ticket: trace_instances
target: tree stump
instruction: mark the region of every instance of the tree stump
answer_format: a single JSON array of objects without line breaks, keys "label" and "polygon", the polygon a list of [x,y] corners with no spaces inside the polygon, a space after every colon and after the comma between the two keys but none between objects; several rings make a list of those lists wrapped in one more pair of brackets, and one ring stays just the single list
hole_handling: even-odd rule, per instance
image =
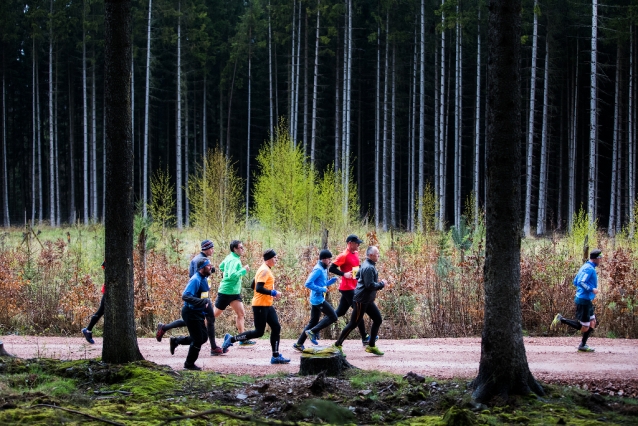
[{"label": "tree stump", "polygon": [[0,356],[11,357],[13,357],[13,355],[9,354],[4,348],[3,343],[4,342],[0,341]]},{"label": "tree stump", "polygon": [[316,375],[324,372],[328,376],[338,376],[346,370],[352,368],[356,368],[348,362],[338,349],[333,346],[326,347],[322,346],[315,346],[304,349],[300,361],[300,366],[299,375]]}]

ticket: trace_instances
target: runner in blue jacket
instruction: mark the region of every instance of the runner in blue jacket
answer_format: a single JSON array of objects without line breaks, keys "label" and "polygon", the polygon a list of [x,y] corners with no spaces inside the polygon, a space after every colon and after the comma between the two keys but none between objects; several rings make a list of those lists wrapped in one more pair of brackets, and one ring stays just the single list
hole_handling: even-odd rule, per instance
[{"label": "runner in blue jacket", "polygon": [[586,352],[594,352],[594,349],[587,346],[587,340],[596,327],[596,318],[594,312],[594,307],[592,302],[599,292],[598,287],[598,279],[595,267],[600,265],[602,258],[601,250],[595,249],[590,254],[590,259],[582,265],[575,277],[573,283],[576,288],[576,294],[574,299],[576,306],[576,320],[564,318],[559,312],[555,317],[551,324],[550,328],[555,330],[559,323],[565,324],[582,332],[582,340],[577,351]]},{"label": "runner in blue jacket", "polygon": [[[328,269],[332,260],[332,254],[329,250],[325,249],[320,251],[318,263],[311,272],[306,281],[305,286],[311,290],[310,300],[311,308],[311,316],[310,320],[299,337],[297,342],[293,344],[293,348],[299,351],[304,351],[304,343],[307,337],[310,339],[313,344],[317,345],[318,343],[316,334],[336,321],[338,317],[334,309],[330,303],[325,300],[325,294],[328,290],[329,286],[337,282],[338,278],[334,277],[328,281]],[[318,321],[322,312],[326,316],[320,321]]]}]

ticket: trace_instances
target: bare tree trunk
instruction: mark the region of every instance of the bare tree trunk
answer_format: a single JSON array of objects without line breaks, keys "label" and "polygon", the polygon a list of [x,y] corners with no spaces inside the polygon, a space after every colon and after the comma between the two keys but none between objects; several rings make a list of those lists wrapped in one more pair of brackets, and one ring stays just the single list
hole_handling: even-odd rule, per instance
[{"label": "bare tree trunk", "polygon": [[59,145],[58,128],[58,77],[59,73],[58,66],[58,60],[56,55],[55,64],[55,76],[54,97],[55,95],[54,104],[54,131],[55,151],[54,155],[55,159],[54,170],[55,168],[55,208],[56,226],[60,226],[61,222],[60,213],[60,193],[59,170],[59,162],[58,149]]},{"label": "bare tree trunk", "polygon": [[544,76],[543,109],[542,118],[543,118],[541,138],[541,159],[539,174],[539,192],[537,218],[537,235],[545,235],[547,195],[548,159],[548,146],[549,142],[548,135],[548,108],[549,98],[548,94],[549,90],[549,34],[546,37],[546,47]]},{"label": "bare tree trunk", "polygon": [[388,126],[388,101],[389,79],[389,12],[386,12],[386,22],[385,53],[384,76],[383,101],[383,109],[382,158],[382,190],[383,230],[387,232],[389,220],[389,208],[388,204],[389,198],[389,168],[388,159],[389,155]]},{"label": "bare tree trunk", "polygon": [[37,149],[38,155],[37,159],[38,177],[38,223],[43,224],[43,213],[44,209],[43,200],[43,191],[42,176],[43,172],[42,165],[42,137],[41,120],[40,116],[41,112],[40,103],[40,96],[39,73],[36,73],[36,99],[37,125],[36,123],[37,131]]},{"label": "bare tree trunk", "polygon": [[150,84],[151,62],[151,36],[152,0],[149,0],[147,26],[147,41],[146,45],[147,49],[146,58],[145,95],[144,126],[143,157],[142,186],[143,186],[142,194],[143,212],[143,217],[147,218],[148,214],[147,210],[148,196],[148,171],[149,155],[148,151],[149,145],[149,127],[150,105]]},{"label": "bare tree trunk", "polygon": [[[272,55],[272,41],[271,18],[271,9],[270,0],[269,0],[268,5],[268,50],[269,72],[269,138],[274,138],[274,120],[273,113],[274,115],[273,94],[273,78]],[[315,88],[316,86],[316,78],[315,80]]]},{"label": "bare tree trunk", "polygon": [[32,73],[32,125],[33,129],[32,152],[31,188],[32,203],[31,220],[32,226],[35,222],[36,204],[36,173],[37,133],[37,128],[36,95],[37,88],[36,81],[37,68],[35,46],[35,37],[32,42],[33,50]]},{"label": "bare tree trunk", "polygon": [[304,30],[304,97],[303,129],[303,139],[304,155],[307,155],[308,151],[308,16],[304,8],[305,29]]},{"label": "bare tree trunk", "polygon": [[296,21],[297,1],[293,0],[292,26],[291,41],[291,63],[289,75],[290,75],[288,100],[289,102],[289,130],[293,145],[295,145],[294,118],[295,110],[294,101],[295,98],[294,93],[295,87],[294,83],[295,79],[295,48],[297,40],[296,39]]},{"label": "bare tree trunk", "polygon": [[[419,87],[419,151],[418,193],[418,228],[420,232],[423,231],[424,222],[423,211],[424,183],[425,175],[424,164],[425,136],[424,132],[425,122],[425,37],[425,0],[421,0],[420,23],[420,56],[419,60],[420,64]],[[438,162],[435,157],[435,164]],[[438,143],[435,140],[435,145]]]},{"label": "bare tree trunk", "polygon": [[[435,161],[438,172],[437,175],[439,183],[438,185],[439,191],[437,195],[439,204],[437,229],[442,230],[445,217],[445,212],[444,208],[445,204],[445,140],[446,131],[445,120],[446,113],[445,90],[445,83],[446,73],[445,66],[446,62],[445,57],[445,16],[442,12],[441,21],[442,19],[441,46],[440,73],[440,86],[439,129],[439,135],[438,148],[436,151],[437,157]],[[442,6],[446,1],[442,0]]]},{"label": "bare tree trunk", "polygon": [[50,0],[50,14],[49,37],[49,46],[48,83],[49,95],[48,99],[49,119],[49,194],[50,226],[55,227],[56,225],[55,212],[55,176],[54,157],[55,145],[53,125],[54,124],[53,115],[53,99],[54,95],[53,90],[53,23],[52,19],[53,13],[53,0]]},{"label": "bare tree trunk", "polygon": [[177,193],[176,198],[176,207],[177,211],[176,218],[176,225],[178,229],[182,229],[183,222],[183,218],[182,214],[183,210],[182,189],[182,152],[181,147],[182,143],[181,114],[181,86],[182,82],[181,73],[181,0],[178,3],[177,47],[177,55],[176,108],[176,189]]},{"label": "bare tree trunk", "polygon": [[[89,164],[88,157],[89,153],[88,130],[88,108],[87,95],[86,44],[86,29],[83,30],[82,62],[83,94],[83,208],[84,224],[89,225]],[[84,15],[84,21],[86,21],[86,17]]]},{"label": "bare tree trunk", "polygon": [[598,24],[597,20],[598,12],[598,0],[592,0],[592,33],[591,38],[590,89],[590,123],[589,146],[588,194],[588,207],[589,219],[592,223],[596,218],[597,196],[596,192],[597,178],[597,87],[597,34]]},{"label": "bare tree trunk", "polygon": [[628,148],[627,155],[628,159],[627,176],[627,188],[628,192],[627,203],[629,231],[630,237],[633,238],[635,230],[634,227],[635,216],[634,218],[635,190],[635,144],[636,136],[635,132],[634,99],[635,92],[634,81],[634,26],[630,25],[630,43],[629,67],[628,122]]},{"label": "bare tree trunk", "polygon": [[316,27],[315,50],[314,65],[313,96],[311,127],[311,136],[310,159],[311,164],[314,168],[315,162],[316,135],[318,90],[318,69],[319,63],[320,23],[320,0],[317,0],[317,20]]},{"label": "bare tree trunk", "polygon": [[415,162],[416,148],[416,132],[415,134],[417,108],[416,107],[417,79],[417,62],[420,57],[417,52],[418,40],[417,32],[418,24],[418,16],[415,20],[414,45],[412,74],[411,95],[410,135],[411,144],[410,147],[410,155],[409,168],[410,172],[409,199],[409,222],[408,229],[413,233],[415,229],[415,214],[416,174]]},{"label": "bare tree trunk", "polygon": [[295,86],[294,92],[294,96],[293,111],[294,109],[293,122],[294,127],[293,136],[294,134],[293,141],[295,146],[297,145],[298,137],[299,106],[298,97],[299,99],[300,85],[299,79],[300,71],[300,59],[301,53],[300,49],[301,27],[301,12],[302,6],[300,2],[297,12],[297,24],[296,47],[296,65],[294,86]]},{"label": "bare tree trunk", "polygon": [[105,271],[105,297],[104,342],[102,352],[102,360],[107,363],[123,364],[143,359],[138,347],[135,331],[133,269],[133,150],[130,123],[131,104],[129,99],[131,82],[129,72],[131,49],[131,0],[105,1],[105,90],[107,149],[107,210],[105,217],[105,260],[108,267]]},{"label": "bare tree trunk", "polygon": [[250,177],[250,168],[251,128],[251,86],[252,82],[251,65],[251,52],[252,28],[249,28],[248,46],[248,111],[247,134],[247,142],[246,165],[246,188],[245,199],[246,221],[248,223],[249,215]]},{"label": "bare tree trunk", "polygon": [[[97,222],[98,214],[97,171],[97,146],[96,103],[97,94],[96,93],[96,81],[95,72],[96,64],[92,68],[92,108],[91,121],[92,119],[91,132],[91,198],[92,202],[91,215],[92,222]],[[93,51],[93,57],[96,57],[94,49]]]},{"label": "bare tree trunk", "polygon": [[396,195],[395,190],[396,184],[395,180],[396,176],[396,44],[393,42],[392,57],[392,87],[391,122],[391,144],[390,148],[391,152],[390,167],[390,223],[393,229],[396,227]]},{"label": "bare tree trunk", "polygon": [[480,166],[480,120],[481,110],[480,108],[481,86],[481,9],[480,2],[478,5],[477,42],[476,95],[475,100],[475,120],[474,143],[474,177],[473,181],[474,201],[474,224],[475,228],[478,227],[479,218]]},{"label": "bare tree trunk", "polygon": [[454,222],[456,227],[460,226],[461,204],[461,161],[462,149],[461,145],[462,137],[462,74],[461,68],[462,54],[461,48],[462,34],[460,23],[461,16],[458,3],[456,7],[457,14],[456,25],[456,34],[455,83],[455,144],[454,149],[455,153],[454,158],[454,192],[453,196],[454,204]]},{"label": "bare tree trunk", "polygon": [[375,201],[374,205],[375,229],[378,230],[379,228],[381,214],[380,205],[380,189],[381,185],[380,172],[380,150],[381,146],[380,131],[381,127],[380,120],[380,69],[381,65],[380,56],[380,42],[381,32],[379,23],[377,26],[377,51],[376,84],[375,111],[375,160],[374,171],[375,175],[374,184]]},{"label": "bare tree trunk", "polygon": [[620,94],[620,81],[621,53],[620,40],[617,43],[617,55],[616,62],[614,108],[614,123],[613,136],[612,159],[612,170],[610,196],[610,205],[608,229],[608,234],[611,238],[615,236],[615,217],[617,200],[616,195],[618,184],[618,150],[620,127],[620,102],[619,98]]},{"label": "bare tree trunk", "polygon": [[335,172],[341,170],[340,154],[341,136],[341,122],[340,117],[341,113],[340,90],[339,50],[339,31],[337,31],[337,41],[336,43],[337,47],[335,57],[336,66],[335,67],[336,74],[335,83],[335,138],[334,142],[335,158],[334,164]]},{"label": "bare tree trunk", "polygon": [[534,19],[532,43],[531,74],[531,83],[529,103],[529,113],[527,143],[526,168],[526,184],[525,207],[523,231],[526,237],[531,236],[531,204],[532,192],[533,170],[533,147],[534,131],[535,109],[536,85],[536,72],[538,41],[538,13],[540,12],[538,4],[538,0],[534,0]]},{"label": "bare tree trunk", "polygon": [[188,190],[189,162],[189,121],[188,98],[188,78],[185,76],[184,103],[184,151],[183,155],[184,163],[184,200],[185,210],[184,223],[187,228],[189,227],[189,203],[188,199],[189,195]]},{"label": "bare tree trunk", "polygon": [[523,339],[520,293],[520,205],[521,147],[519,143],[521,135],[521,103],[519,62],[521,29],[520,0],[490,0],[490,13],[488,30],[489,60],[487,75],[488,121],[486,140],[487,161],[486,236],[486,252],[491,254],[485,258],[485,304],[479,372],[472,384],[474,391],[472,396],[479,402],[487,402],[496,397],[503,402],[511,395],[544,394],[542,387],[537,383],[529,370]]},{"label": "bare tree trunk", "polygon": [[2,139],[3,171],[3,186],[4,226],[8,228],[10,225],[10,221],[8,201],[8,190],[7,167],[7,161],[6,142],[7,138],[6,133],[6,86],[5,82],[6,78],[4,51],[3,54],[3,64],[2,87],[2,122],[3,134]]},{"label": "bare tree trunk", "polygon": [[230,144],[231,134],[230,130],[231,112],[233,93],[234,83],[236,74],[237,66],[237,60],[235,60],[233,75],[229,92],[228,103],[227,121],[226,134],[226,157],[230,159]]},{"label": "bare tree trunk", "polygon": [[576,155],[577,122],[578,112],[578,80],[579,42],[577,38],[575,72],[573,89],[572,104],[572,119],[570,124],[571,128],[571,134],[569,142],[570,146],[568,156],[569,167],[568,168],[569,173],[568,196],[568,231],[571,232],[573,225],[573,218],[575,211],[575,198],[576,194],[575,185]]}]

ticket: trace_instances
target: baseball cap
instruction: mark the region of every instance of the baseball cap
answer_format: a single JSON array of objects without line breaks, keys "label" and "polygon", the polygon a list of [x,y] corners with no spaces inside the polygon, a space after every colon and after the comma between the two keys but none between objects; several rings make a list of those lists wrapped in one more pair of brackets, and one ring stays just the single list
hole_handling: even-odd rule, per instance
[{"label": "baseball cap", "polygon": [[357,244],[361,244],[363,241],[358,238],[357,235],[351,234],[346,239],[346,243],[352,242],[356,242]]}]

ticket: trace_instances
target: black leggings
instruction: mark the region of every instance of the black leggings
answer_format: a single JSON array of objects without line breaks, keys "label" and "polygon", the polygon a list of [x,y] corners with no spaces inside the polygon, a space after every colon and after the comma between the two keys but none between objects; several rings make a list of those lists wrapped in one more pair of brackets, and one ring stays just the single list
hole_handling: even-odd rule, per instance
[{"label": "black leggings", "polygon": [[105,297],[103,293],[98,310],[92,315],[89,323],[87,327],[86,327],[88,331],[92,331],[92,329],[99,320],[104,314],[104,309],[105,311],[104,305]]},{"label": "black leggings", "polygon": [[[341,298],[338,306],[335,312],[338,317],[344,316],[347,312],[349,308],[353,306],[354,290],[339,290],[341,294]],[[365,324],[362,317],[361,320],[357,325],[361,336],[362,341],[366,338]]]},{"label": "black leggings", "polygon": [[[206,324],[207,333],[210,340],[211,348],[213,349],[217,348],[215,337],[215,318],[212,305],[213,306],[212,302],[209,302],[204,310],[205,314]],[[164,324],[162,328],[166,331],[176,328],[186,327],[187,325],[183,319],[179,319],[172,322],[168,324]]]},{"label": "black leggings", "polygon": [[341,346],[350,333],[363,319],[363,313],[367,314],[373,322],[371,328],[369,346],[375,346],[376,339],[382,320],[381,314],[378,308],[374,302],[365,304],[355,301],[352,307],[353,309],[350,321],[342,331],[340,337],[334,345]]},{"label": "black leggings", "polygon": [[265,332],[266,325],[270,326],[271,329],[270,340],[273,356],[279,356],[278,349],[279,345],[281,328],[276,311],[273,306],[252,306],[255,329],[236,335],[230,342],[241,342],[255,338],[259,338],[263,336]]},{"label": "black leggings", "polygon": [[202,345],[208,340],[208,334],[204,322],[204,317],[201,312],[201,311],[188,308],[184,306],[182,309],[182,316],[189,332],[189,336],[176,338],[179,345],[190,345],[185,364],[192,366],[197,359]]},{"label": "black leggings", "polygon": [[[321,330],[327,327],[336,321],[338,317],[330,303],[325,300],[322,304],[316,305],[311,305],[311,315],[309,323],[306,326],[299,337],[297,343],[299,345],[303,345],[307,337],[305,333],[306,330],[310,330],[314,333],[317,333]],[[325,316],[320,322],[319,319],[322,312]]]}]

